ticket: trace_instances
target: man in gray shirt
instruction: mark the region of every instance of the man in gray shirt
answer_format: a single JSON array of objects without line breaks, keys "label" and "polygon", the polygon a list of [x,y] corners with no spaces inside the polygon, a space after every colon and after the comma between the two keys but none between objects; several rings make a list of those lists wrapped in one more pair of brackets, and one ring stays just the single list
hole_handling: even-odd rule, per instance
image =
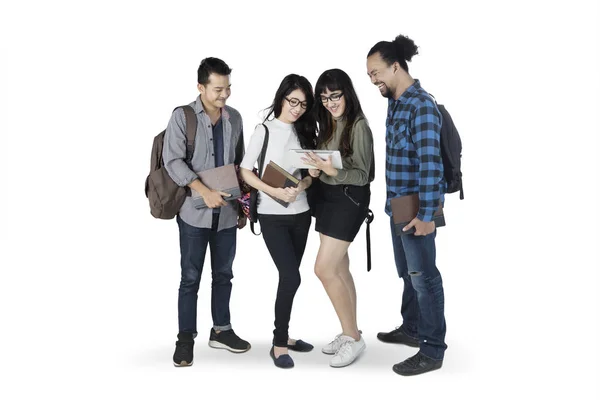
[{"label": "man in gray shirt", "polygon": [[181,277],[178,302],[179,333],[173,360],[176,366],[192,366],[194,339],[197,334],[196,321],[198,292],[207,246],[211,249],[212,286],[211,307],[213,323],[208,344],[214,348],[225,349],[237,353],[245,352],[250,349],[250,344],[237,336],[233,330],[230,320],[229,304],[231,292],[232,266],[236,249],[236,230],[246,226],[246,219],[235,201],[228,202],[224,199],[228,194],[207,188],[199,179],[197,172],[229,164],[240,164],[244,155],[242,120],[239,112],[225,104],[231,92],[230,77],[231,70],[224,61],[216,58],[205,58],[198,68],[198,89],[200,94],[190,106],[194,109],[198,121],[193,156],[189,165],[186,161],[186,124],[184,112],[180,107],[174,111],[167,127],[164,139],[163,156],[165,167],[171,178],[180,186],[186,186],[198,192],[208,207],[196,209],[193,204],[191,195],[187,197],[178,214],[177,221],[179,228],[181,259]]}]

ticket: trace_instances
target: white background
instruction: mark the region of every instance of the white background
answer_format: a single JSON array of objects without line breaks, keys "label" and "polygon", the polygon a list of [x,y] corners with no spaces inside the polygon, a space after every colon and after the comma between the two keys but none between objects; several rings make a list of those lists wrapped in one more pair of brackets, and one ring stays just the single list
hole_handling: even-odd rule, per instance
[{"label": "white background", "polygon": [[[394,1],[362,2],[164,2],[3,2],[0,7],[1,81],[0,145],[1,259],[0,398],[242,398],[459,398],[463,399],[552,398],[590,399],[599,397],[598,196],[599,2],[568,1],[422,2]],[[222,57],[233,69],[231,105],[243,114],[246,144],[262,109],[269,106],[281,79],[290,72],[306,76],[313,84],[324,69],[339,67],[352,77],[375,137],[377,173],[372,189],[374,270],[366,272],[364,227],[349,252],[358,293],[358,317],[368,351],[350,368],[333,369],[319,349],[341,330],[333,309],[312,269],[318,246],[318,237],[312,229],[301,270],[303,280],[294,305],[290,334],[316,344],[315,352],[293,355],[297,366],[288,372],[275,368],[269,356],[277,275],[261,237],[253,237],[247,229],[239,233],[231,305],[234,330],[253,344],[251,351],[240,356],[207,347],[210,326],[210,268],[207,262],[200,291],[195,366],[178,370],[170,363],[176,338],[179,253],[176,222],[152,219],[143,190],[153,136],[165,128],[173,107],[195,100],[197,65],[206,56]],[[448,347],[443,370],[409,379],[392,373],[392,365],[414,354],[414,349],[377,342],[376,333],[400,325],[401,280],[396,276],[387,217],[384,213],[384,123],[387,103],[366,76],[366,54],[372,45],[402,33],[413,38],[420,49],[409,70],[451,113],[463,140],[464,202],[449,194],[446,207],[448,226],[438,233],[438,264],[444,280]]]}]

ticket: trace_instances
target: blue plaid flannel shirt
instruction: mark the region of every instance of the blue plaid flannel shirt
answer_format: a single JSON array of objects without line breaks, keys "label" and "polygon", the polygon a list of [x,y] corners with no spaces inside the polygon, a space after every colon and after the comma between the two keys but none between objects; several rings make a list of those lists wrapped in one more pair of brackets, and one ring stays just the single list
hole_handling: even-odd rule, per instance
[{"label": "blue plaid flannel shirt", "polygon": [[414,84],[409,87],[397,100],[389,99],[386,126],[386,179],[387,195],[385,212],[391,216],[390,199],[419,192],[420,208],[417,216],[421,221],[430,222],[439,204],[444,201],[445,185],[440,145],[441,115],[435,103],[428,93],[421,88],[419,80],[415,80]]}]

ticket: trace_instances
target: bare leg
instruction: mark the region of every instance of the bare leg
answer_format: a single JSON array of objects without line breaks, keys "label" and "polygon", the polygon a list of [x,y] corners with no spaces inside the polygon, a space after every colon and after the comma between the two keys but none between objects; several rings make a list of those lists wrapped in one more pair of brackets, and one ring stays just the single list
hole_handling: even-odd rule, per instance
[{"label": "bare leg", "polygon": [[[321,244],[315,266],[315,272],[321,281],[333,305],[342,326],[343,334],[351,337],[358,341],[360,338],[357,327],[355,313],[355,298],[348,286],[345,282],[343,276],[345,274],[343,270],[345,265],[344,258],[347,257],[347,252],[350,242],[343,241],[320,234]],[[353,280],[350,275],[350,279],[346,278],[349,281]],[[346,268],[348,276],[350,273]]]},{"label": "bare leg", "polygon": [[349,257],[347,252],[344,257],[340,266],[341,273],[342,279],[350,294],[352,302],[353,320],[357,323],[357,298],[355,286],[354,281],[349,269],[349,261],[350,263]]}]

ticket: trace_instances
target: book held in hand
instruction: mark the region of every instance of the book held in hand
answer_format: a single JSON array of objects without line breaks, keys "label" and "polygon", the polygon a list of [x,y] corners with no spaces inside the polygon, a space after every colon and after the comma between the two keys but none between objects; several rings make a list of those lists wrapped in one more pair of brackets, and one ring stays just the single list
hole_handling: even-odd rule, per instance
[{"label": "book held in hand", "polygon": [[[279,188],[284,188],[291,187],[295,188],[299,185],[300,180],[291,174],[274,162],[270,161],[266,167],[261,180],[268,185],[272,187]],[[289,203],[264,193],[283,206],[287,208],[289,205]]]},{"label": "book held in hand", "polygon": [[[395,227],[395,231],[396,235],[413,234],[416,232],[414,227],[405,232],[402,229],[412,221],[417,215],[419,211],[419,196],[417,192],[413,194],[407,195],[391,199],[391,203],[392,215]],[[435,224],[436,228],[445,226],[445,220],[441,203],[434,214],[433,221]]]},{"label": "book held in hand", "polygon": [[[197,172],[196,172],[201,182],[207,187],[213,190],[216,190],[230,194],[231,196],[223,198],[227,201],[236,200],[241,197],[241,191],[236,171],[234,164],[229,164],[224,166]],[[202,197],[199,193],[192,189],[191,192],[192,201],[195,208],[200,209],[207,206]]]}]

